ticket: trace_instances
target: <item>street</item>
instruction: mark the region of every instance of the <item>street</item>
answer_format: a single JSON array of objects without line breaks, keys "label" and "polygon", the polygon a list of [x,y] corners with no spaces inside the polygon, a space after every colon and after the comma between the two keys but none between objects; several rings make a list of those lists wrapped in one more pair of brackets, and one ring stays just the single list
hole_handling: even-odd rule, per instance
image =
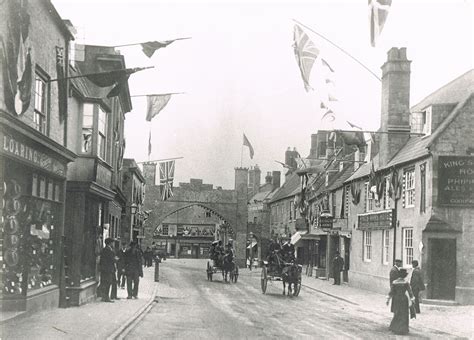
[{"label": "street", "polygon": [[[394,337],[388,330],[391,316],[388,309],[385,315],[370,310],[370,306],[365,308],[319,293],[304,286],[304,279],[310,279],[303,276],[303,287],[298,297],[282,296],[282,282],[269,283],[266,295],[262,294],[260,287],[260,269],[256,268],[251,272],[247,269],[242,269],[237,283],[224,283],[219,273],[215,274],[212,282],[206,280],[206,260],[188,259],[169,259],[160,266],[160,283],[157,297],[158,301],[125,338],[130,339],[158,339],[188,338],[209,339],[213,338],[224,339],[286,338],[376,339]],[[455,338],[454,336],[421,327],[414,321],[410,326],[410,337],[421,338]]]}]

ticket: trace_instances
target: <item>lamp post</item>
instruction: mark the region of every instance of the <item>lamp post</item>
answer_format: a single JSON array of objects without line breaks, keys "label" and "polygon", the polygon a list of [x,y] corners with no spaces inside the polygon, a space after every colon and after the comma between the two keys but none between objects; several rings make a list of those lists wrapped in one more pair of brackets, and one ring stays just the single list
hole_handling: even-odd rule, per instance
[{"label": "lamp post", "polygon": [[131,218],[130,233],[130,240],[131,242],[134,241],[134,237],[133,235],[135,223],[135,216],[137,212],[138,208],[138,206],[136,203],[132,203],[130,207]]}]

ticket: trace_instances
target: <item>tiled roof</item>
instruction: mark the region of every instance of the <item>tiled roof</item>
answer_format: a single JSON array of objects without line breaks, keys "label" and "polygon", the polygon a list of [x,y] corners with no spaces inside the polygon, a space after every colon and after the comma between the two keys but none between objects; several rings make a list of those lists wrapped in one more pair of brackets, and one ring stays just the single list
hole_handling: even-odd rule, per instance
[{"label": "tiled roof", "polygon": [[253,202],[255,201],[260,202],[267,198],[267,196],[272,192],[270,191],[262,191],[264,192],[259,192],[257,193],[249,199],[249,202]]},{"label": "tiled roof", "polygon": [[271,202],[279,201],[279,200],[283,199],[296,195],[300,190],[300,184],[301,186],[300,177],[295,173],[297,172],[294,172],[289,175],[287,179],[283,184],[274,194],[271,200]]},{"label": "tiled roof", "polygon": [[[345,181],[346,183],[356,179],[364,177],[369,175],[370,174],[371,162],[367,162],[369,163],[362,163],[362,165],[358,168],[356,172],[355,172]],[[374,169],[377,170],[379,167],[379,154],[375,155],[372,161],[374,165]]]},{"label": "tiled roof", "polygon": [[326,190],[329,191],[336,189],[342,186],[346,179],[348,179],[353,173],[353,167],[354,169],[353,163],[349,163],[349,164],[344,166],[343,170],[336,175],[329,184]]},{"label": "tiled roof", "polygon": [[411,108],[411,112],[421,111],[430,105],[439,104],[457,103],[461,102],[467,93],[474,93],[474,69],[472,69],[460,76],[426,97],[422,101]]}]

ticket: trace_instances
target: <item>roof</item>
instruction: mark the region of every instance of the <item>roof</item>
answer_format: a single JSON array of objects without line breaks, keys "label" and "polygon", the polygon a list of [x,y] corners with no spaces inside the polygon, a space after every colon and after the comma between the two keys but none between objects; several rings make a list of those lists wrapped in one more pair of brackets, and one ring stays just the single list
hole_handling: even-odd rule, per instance
[{"label": "roof", "polygon": [[[444,104],[455,104],[454,108],[448,115],[430,135],[426,136],[411,136],[406,143],[382,169],[385,169],[417,159],[425,157],[430,155],[429,148],[457,116],[462,109],[474,94],[474,69],[472,69],[426,97],[422,101],[411,108],[412,112],[422,111],[431,105]],[[370,171],[370,163],[364,163],[346,182],[369,175]],[[374,168],[379,171],[378,155],[374,157]]]},{"label": "roof", "polygon": [[297,172],[292,172],[294,173],[289,174],[287,179],[279,189],[274,193],[272,199],[271,197],[271,202],[275,202],[295,195],[301,190],[300,186],[301,184],[300,177],[295,173]]},{"label": "roof", "polygon": [[474,89],[474,68],[465,73],[429,95],[420,102],[411,108],[411,112],[421,111],[431,105],[438,104],[458,103],[462,101],[464,96],[468,93],[473,93]]},{"label": "roof", "polygon": [[347,179],[352,175],[353,171],[353,163],[348,163],[348,164],[344,166],[343,170],[336,174],[329,184],[326,190],[330,191],[338,188],[342,186],[346,179]]},{"label": "roof", "polygon": [[262,191],[257,193],[249,199],[249,202],[255,202],[253,201],[261,202],[267,198],[267,196],[272,192],[270,191]]},{"label": "roof", "polygon": [[81,96],[87,99],[98,101],[105,105],[109,107],[107,95],[110,91],[111,87],[101,88],[95,85],[91,82],[85,77],[81,77],[73,78],[71,77],[83,75],[83,73],[77,68],[70,66],[69,69],[70,75],[69,73],[71,85],[78,91]]},{"label": "roof", "polygon": [[128,171],[133,171],[140,179],[144,184],[145,180],[145,179],[140,168],[138,166],[135,160],[134,159],[124,158],[123,159],[123,168],[130,170]]}]

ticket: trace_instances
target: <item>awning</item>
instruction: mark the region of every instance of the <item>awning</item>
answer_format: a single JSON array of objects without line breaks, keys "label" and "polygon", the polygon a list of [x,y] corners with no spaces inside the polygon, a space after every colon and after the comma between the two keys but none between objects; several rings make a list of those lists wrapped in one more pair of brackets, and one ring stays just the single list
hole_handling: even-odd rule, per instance
[{"label": "awning", "polygon": [[304,231],[299,232],[297,231],[296,233],[291,236],[291,240],[290,243],[294,245],[302,238],[302,236],[306,234],[308,232]]},{"label": "awning", "polygon": [[256,246],[257,244],[257,242],[256,241],[252,241],[252,243],[246,248],[249,249],[250,249]]}]

